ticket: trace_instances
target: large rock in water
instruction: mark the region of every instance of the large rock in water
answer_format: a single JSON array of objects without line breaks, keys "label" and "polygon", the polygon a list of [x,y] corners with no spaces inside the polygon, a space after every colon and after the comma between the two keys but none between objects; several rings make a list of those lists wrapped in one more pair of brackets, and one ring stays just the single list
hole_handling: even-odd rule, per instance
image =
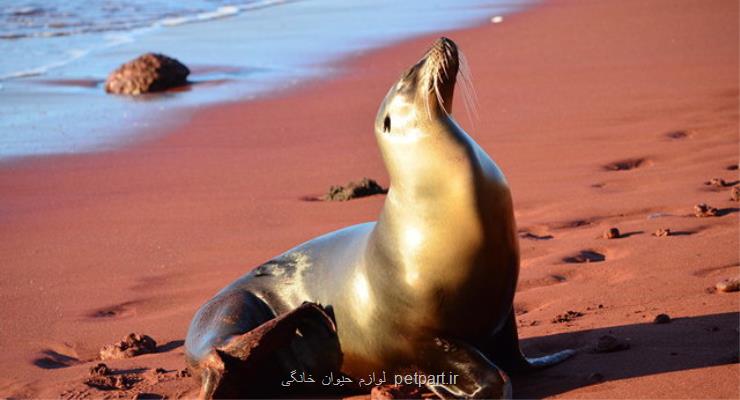
[{"label": "large rock in water", "polygon": [[134,95],[160,91],[186,84],[190,70],[177,60],[161,54],[147,53],[123,65],[111,73],[105,82],[105,89],[107,93]]}]

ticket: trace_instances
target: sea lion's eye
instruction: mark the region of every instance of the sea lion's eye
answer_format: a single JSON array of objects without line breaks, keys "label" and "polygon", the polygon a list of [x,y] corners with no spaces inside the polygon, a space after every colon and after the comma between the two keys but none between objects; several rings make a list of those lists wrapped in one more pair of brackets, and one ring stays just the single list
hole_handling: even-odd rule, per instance
[{"label": "sea lion's eye", "polygon": [[385,118],[384,121],[384,129],[383,127],[384,132],[390,132],[391,128],[391,120],[388,114]]}]

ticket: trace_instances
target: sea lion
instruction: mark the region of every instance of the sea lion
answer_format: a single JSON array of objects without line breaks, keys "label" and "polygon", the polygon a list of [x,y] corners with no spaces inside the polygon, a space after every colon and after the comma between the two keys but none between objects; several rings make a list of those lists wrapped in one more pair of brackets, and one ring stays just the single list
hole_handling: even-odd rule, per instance
[{"label": "sea lion", "polygon": [[[310,240],[265,263],[226,287],[195,314],[185,344],[187,361],[202,383],[201,397],[220,396],[222,387],[237,387],[236,382],[247,378],[236,373],[243,347],[252,347],[249,332],[275,317],[298,332],[272,357],[265,357],[259,384],[264,384],[271,373],[285,378],[291,370],[314,373],[338,370],[352,377],[409,371],[432,375],[447,374],[458,378],[425,383],[427,387],[441,397],[505,398],[512,394],[506,372],[556,364],[575,353],[570,349],[535,359],[526,359],[520,351],[512,305],[519,271],[519,251],[510,190],[502,172],[481,147],[469,137],[450,115],[458,70],[465,79],[465,66],[454,42],[443,37],[391,87],[381,105],[375,121],[375,135],[390,177],[390,187],[378,221],[356,225]],[[239,396],[256,394],[243,384]]]}]

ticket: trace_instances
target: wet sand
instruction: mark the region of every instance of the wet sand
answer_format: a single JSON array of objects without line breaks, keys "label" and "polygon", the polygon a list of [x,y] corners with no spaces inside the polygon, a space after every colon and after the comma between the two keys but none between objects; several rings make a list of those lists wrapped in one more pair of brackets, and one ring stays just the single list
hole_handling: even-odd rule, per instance
[{"label": "wet sand", "polygon": [[[446,33],[458,43],[469,59],[479,99],[480,118],[472,127],[459,103],[454,113],[466,129],[500,165],[511,184],[521,237],[522,269],[515,303],[526,353],[537,354],[565,347],[580,349],[576,357],[557,367],[513,379],[516,398],[738,398],[738,293],[713,293],[708,289],[722,279],[739,276],[738,203],[730,200],[730,188],[703,184],[713,178],[738,182],[738,5],[735,1],[628,0],[619,2],[552,1],[494,24]],[[250,268],[303,241],[347,225],[375,219],[383,201],[383,195],[343,202],[308,202],[300,199],[323,194],[329,187],[366,176],[388,184],[371,129],[380,100],[400,72],[420,56],[435,36],[424,36],[347,61],[348,73],[257,101],[232,103],[183,114],[184,125],[154,131],[149,139],[120,150],[94,154],[37,158],[0,164],[0,258],[4,270],[0,282],[0,397],[130,397],[140,392],[177,397],[195,395],[195,383],[174,373],[184,366],[182,344],[192,313],[210,296]],[[106,363],[112,368],[143,377],[148,369],[163,368],[169,372],[138,382],[129,391],[99,391],[82,384],[100,348],[133,331],[156,338],[160,352]],[[608,353],[593,353],[598,337],[608,334],[629,343],[629,349]],[[697,218],[692,207],[701,202],[719,209],[718,216]],[[601,235],[612,226],[622,232],[620,238],[604,239]],[[670,314],[670,324],[653,324],[655,315]],[[673,236],[652,236],[660,228],[671,229]]]}]

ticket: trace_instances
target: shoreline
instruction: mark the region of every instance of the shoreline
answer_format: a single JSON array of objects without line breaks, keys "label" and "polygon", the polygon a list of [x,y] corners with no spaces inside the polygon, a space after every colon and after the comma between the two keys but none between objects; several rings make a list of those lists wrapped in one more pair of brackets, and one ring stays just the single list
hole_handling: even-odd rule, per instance
[{"label": "shoreline", "polygon": [[[346,58],[435,30],[470,26],[483,22],[489,13],[506,15],[531,5],[527,0],[501,4],[500,0],[466,0],[458,3],[428,7],[419,0],[404,3],[361,1],[347,8],[338,0],[321,2],[269,2],[270,6],[242,12],[228,18],[167,27],[155,26],[88,38],[75,36],[21,39],[12,42],[0,40],[0,49],[6,48],[13,54],[25,54],[28,46],[33,50],[61,47],[82,54],[36,78],[0,81],[0,89],[4,94],[0,106],[6,109],[0,128],[5,134],[0,141],[0,159],[45,154],[72,154],[80,152],[115,150],[118,144],[135,140],[138,132],[154,126],[162,130],[162,116],[176,118],[182,108],[197,108],[258,97],[264,94],[288,89],[302,82],[342,72],[331,68]],[[201,84],[178,93],[174,91],[133,98],[105,95],[100,84],[110,72],[125,62],[155,49],[179,60],[191,69],[190,81]],[[28,63],[35,59],[16,56],[6,67]],[[375,29],[378,15],[392,15],[384,20],[382,30]],[[63,45],[68,38],[74,45]]]},{"label": "shoreline", "polygon": [[[738,367],[728,358],[737,347],[737,294],[706,294],[705,288],[738,272],[738,205],[728,200],[728,189],[706,187],[703,182],[715,177],[737,181],[737,170],[725,169],[737,161],[737,40],[717,40],[737,33],[737,3],[657,0],[652,2],[595,3],[559,1],[539,5],[506,17],[503,22],[453,31],[452,37],[469,59],[479,99],[480,120],[472,128],[458,100],[454,107],[460,123],[500,165],[511,184],[521,239],[522,269],[515,303],[526,353],[534,355],[566,346],[581,349],[577,357],[559,366],[524,377],[514,377],[514,395],[520,398],[738,397]],[[81,384],[99,348],[131,332],[142,332],[171,347],[165,352],[108,363],[112,368],[182,368],[182,340],[194,310],[221,287],[260,263],[303,241],[344,226],[375,219],[385,197],[377,196],[341,203],[306,202],[299,199],[364,176],[389,184],[371,131],[376,110],[389,85],[442,33],[407,40],[340,62],[342,74],[334,79],[310,82],[276,96],[224,104],[185,114],[188,123],[110,152],[51,156],[0,163],[0,255],[8,267],[0,284],[4,305],[0,319],[8,322],[0,337],[5,354],[0,366],[0,396],[60,397],[61,393],[102,395]],[[632,342],[630,351],[594,355],[587,350],[597,337],[609,333]],[[165,379],[145,389],[172,397],[194,395],[195,384],[189,379]],[[702,201],[726,211],[720,218],[691,218],[691,206]],[[603,254],[604,262],[576,264],[563,261],[583,250]],[[585,316],[561,325],[550,319],[569,310],[581,311]],[[650,325],[653,315],[666,312],[675,320],[666,326]],[[599,237],[613,225],[628,236],[608,241]],[[650,234],[662,226],[684,234],[658,239]],[[612,163],[626,164],[630,170],[610,170]],[[602,374],[604,381],[589,380],[592,373]]]}]

